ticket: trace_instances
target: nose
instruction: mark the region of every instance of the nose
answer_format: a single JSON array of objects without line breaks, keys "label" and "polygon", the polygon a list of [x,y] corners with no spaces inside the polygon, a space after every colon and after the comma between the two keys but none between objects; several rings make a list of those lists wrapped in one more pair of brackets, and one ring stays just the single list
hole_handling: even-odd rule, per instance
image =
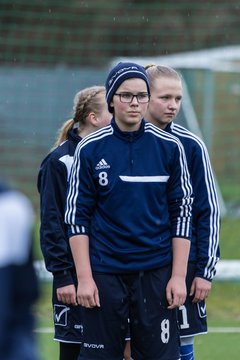
[{"label": "nose", "polygon": [[131,106],[133,104],[134,105],[138,105],[138,102],[137,95],[133,95],[133,98],[131,102]]},{"label": "nose", "polygon": [[177,103],[173,98],[172,101],[171,99],[168,106],[170,107],[168,108],[175,109],[177,108]]}]

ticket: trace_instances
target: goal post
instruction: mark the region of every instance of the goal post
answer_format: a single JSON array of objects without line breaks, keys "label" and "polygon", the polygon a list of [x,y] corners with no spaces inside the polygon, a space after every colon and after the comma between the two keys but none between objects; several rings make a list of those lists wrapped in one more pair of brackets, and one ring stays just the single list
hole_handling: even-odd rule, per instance
[{"label": "goal post", "polygon": [[[186,123],[186,127],[192,132],[196,135],[203,140],[203,137],[196,114],[194,109],[188,89],[187,85],[184,79],[182,77],[183,91],[183,95],[184,93],[182,104],[182,113],[184,117],[184,119]],[[222,218],[226,215],[227,211],[225,203],[221,192],[218,183],[216,176],[214,175],[219,204]]]}]

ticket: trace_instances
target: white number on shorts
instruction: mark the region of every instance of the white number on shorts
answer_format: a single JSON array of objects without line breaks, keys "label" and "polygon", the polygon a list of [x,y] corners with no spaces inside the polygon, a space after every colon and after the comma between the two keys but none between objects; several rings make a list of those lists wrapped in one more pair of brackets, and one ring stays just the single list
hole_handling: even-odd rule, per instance
[{"label": "white number on shorts", "polygon": [[169,327],[169,321],[168,319],[164,319],[161,323],[161,339],[163,343],[168,343],[169,341],[169,334],[170,336]]},{"label": "white number on shorts", "polygon": [[102,186],[106,186],[108,183],[107,172],[100,172],[99,175],[99,184]]},{"label": "white number on shorts", "polygon": [[186,329],[190,327],[189,326],[187,315],[187,311],[185,306],[183,305],[179,307],[179,311],[181,311],[182,315],[182,324],[180,324],[180,328],[182,329]]}]

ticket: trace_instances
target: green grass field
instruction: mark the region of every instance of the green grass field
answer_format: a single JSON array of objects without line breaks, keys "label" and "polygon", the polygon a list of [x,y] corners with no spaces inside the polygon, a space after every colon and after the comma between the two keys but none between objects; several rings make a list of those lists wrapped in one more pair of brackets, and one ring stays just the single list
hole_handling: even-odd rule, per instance
[{"label": "green grass field", "polygon": [[[209,332],[207,335],[197,336],[195,342],[195,360],[235,360],[239,359],[240,349],[240,282],[228,282],[214,281],[212,291],[207,301],[207,305]],[[51,283],[43,283],[41,286],[41,298],[36,306],[37,330],[41,360],[58,360],[58,344],[53,339],[53,329],[51,299]],[[222,220],[220,240],[221,248],[221,259],[240,259],[240,252],[239,239],[240,229],[239,219],[232,218],[230,219],[226,218]],[[43,334],[44,329],[49,331]]]}]

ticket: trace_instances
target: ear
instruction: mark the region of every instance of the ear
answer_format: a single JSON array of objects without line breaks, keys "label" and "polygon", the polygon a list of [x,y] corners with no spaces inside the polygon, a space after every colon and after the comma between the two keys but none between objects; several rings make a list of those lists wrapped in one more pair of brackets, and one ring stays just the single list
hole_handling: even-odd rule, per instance
[{"label": "ear", "polygon": [[[109,105],[109,107],[113,110],[114,110],[114,105],[113,100],[112,100]],[[113,111],[111,112],[113,113]]]},{"label": "ear", "polygon": [[94,112],[90,112],[87,117],[88,122],[94,127],[97,127],[98,125],[98,119],[95,113]]}]

